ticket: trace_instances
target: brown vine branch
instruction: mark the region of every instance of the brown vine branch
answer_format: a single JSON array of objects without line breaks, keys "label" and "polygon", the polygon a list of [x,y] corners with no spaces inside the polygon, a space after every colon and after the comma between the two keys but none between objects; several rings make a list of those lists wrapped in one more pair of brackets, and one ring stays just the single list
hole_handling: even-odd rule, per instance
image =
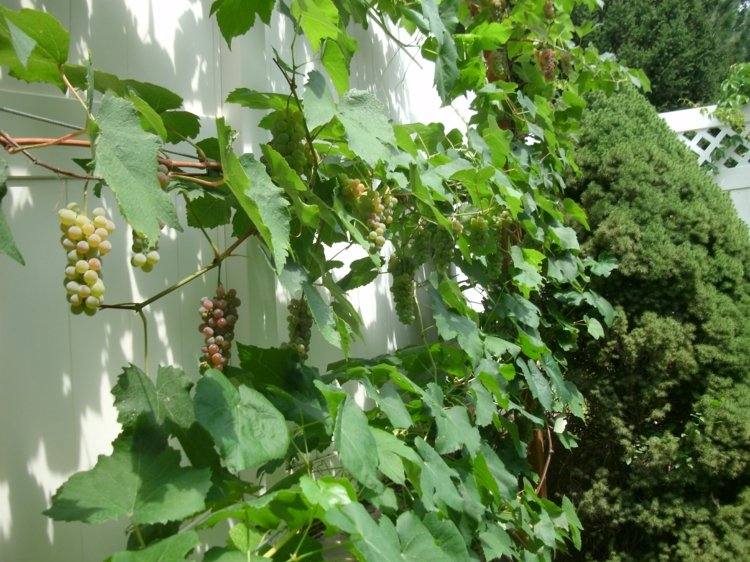
[{"label": "brown vine branch", "polygon": [[34,164],[60,175],[77,179],[88,180],[100,180],[100,178],[69,171],[47,163],[40,160],[19,144],[8,134],[0,129],[0,143],[7,152],[11,147],[25,156]]},{"label": "brown vine branch", "polygon": [[535,490],[536,495],[542,493],[542,497],[546,497],[546,481],[548,472],[551,462],[552,455],[554,454],[553,439],[549,426],[546,427],[547,443],[547,453],[545,462],[542,470],[540,474],[540,480]]},{"label": "brown vine branch", "polygon": [[120,303],[109,305],[105,304],[100,307],[103,309],[108,309],[131,310],[139,313],[145,308],[154,302],[178,289],[219,266],[223,260],[230,256],[234,250],[238,248],[241,244],[251,236],[256,233],[256,229],[252,228],[238,238],[220,254],[214,258],[211,262],[174,284],[159,292],[145,300],[137,303]]},{"label": "brown vine branch", "polygon": [[[3,133],[0,142],[6,150],[12,153],[21,152],[24,150],[54,146],[75,147],[87,148],[91,146],[91,140],[70,138],[83,131],[77,131],[61,137],[13,137],[6,133]],[[177,160],[169,158],[158,157],[159,163],[171,169],[186,168],[218,170],[222,169],[221,163],[213,160],[200,161],[186,160]]]}]

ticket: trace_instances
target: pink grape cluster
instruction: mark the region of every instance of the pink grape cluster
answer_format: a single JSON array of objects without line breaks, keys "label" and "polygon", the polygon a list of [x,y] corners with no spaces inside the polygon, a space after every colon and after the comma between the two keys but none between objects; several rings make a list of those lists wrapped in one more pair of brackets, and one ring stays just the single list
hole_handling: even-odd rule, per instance
[{"label": "pink grape cluster", "polygon": [[58,211],[59,224],[62,232],[61,243],[67,254],[68,264],[65,270],[65,284],[67,299],[74,314],[86,313],[91,316],[99,309],[103,302],[105,287],[101,272],[102,264],[101,258],[111,251],[111,243],[108,239],[115,228],[114,223],[108,218],[105,210],[99,207],[93,210],[90,217],[75,203],[70,203],[67,207]]},{"label": "pink grape cluster", "polygon": [[199,329],[205,339],[205,344],[201,349],[202,353],[200,365],[201,371],[212,368],[222,371],[228,362],[231,354],[231,343],[234,338],[234,328],[238,318],[237,309],[241,303],[240,299],[236,296],[236,289],[225,290],[220,284],[213,299],[206,297],[202,297],[199,311],[202,321]]}]

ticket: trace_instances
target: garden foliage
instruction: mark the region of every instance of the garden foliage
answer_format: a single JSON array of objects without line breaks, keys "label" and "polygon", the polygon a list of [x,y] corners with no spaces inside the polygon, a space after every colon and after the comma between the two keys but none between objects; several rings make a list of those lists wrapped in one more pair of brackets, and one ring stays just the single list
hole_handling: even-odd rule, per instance
[{"label": "garden foliage", "polygon": [[727,194],[696,164],[694,155],[678,140],[643,96],[631,91],[606,98],[598,95],[584,117],[578,160],[583,175],[572,186],[589,217],[591,232],[582,232],[583,249],[592,253],[611,251],[620,265],[607,280],[594,285],[619,311],[607,338],[586,346],[572,359],[574,378],[589,403],[586,424],[576,424],[581,445],[556,469],[556,487],[575,497],[587,536],[579,559],[622,561],[659,560],[739,561],[750,552],[750,292],[750,243],[747,226],[739,219]]},{"label": "garden foliage", "polygon": [[649,99],[661,110],[679,109],[691,104],[714,104],[722,81],[726,78],[733,63],[747,61],[750,55],[750,11],[742,0],[606,0],[602,11],[597,13],[599,25],[588,38],[603,52],[613,52],[624,63],[644,70],[653,84]]},{"label": "garden foliage", "polygon": [[[170,562],[192,556],[205,530],[232,519],[232,530],[203,556],[204,561],[319,560],[338,547],[365,561],[551,560],[554,552],[579,546],[581,526],[569,499],[553,502],[542,496],[545,472],[526,461],[531,435],[555,435],[564,447],[574,442],[565,423],[583,414],[583,397],[565,377],[567,353],[581,337],[599,337],[614,311],[589,285],[592,277],[608,273],[612,263],[582,258],[573,223],[587,225],[585,212],[563,194],[585,94],[639,81],[641,77],[580,43],[581,32],[569,17],[573,7],[596,1],[390,2],[307,0],[243,2],[216,0],[210,8],[227,43],[269,20],[275,8],[291,27],[290,42],[305,40],[315,64],[273,58],[287,89],[275,92],[233,90],[226,102],[262,112],[259,124],[268,134],[255,154],[236,154],[233,129],[222,117],[202,132],[198,117],[182,109],[182,98],[159,86],[104,73],[93,65],[68,62],[69,34],[50,14],[0,8],[0,61],[13,77],[66,89],[80,101],[82,128],[75,136],[90,140],[91,158],[57,174],[86,180],[88,200],[109,189],[138,241],[137,253],[155,246],[161,228],[198,228],[211,240],[215,258],[193,274],[139,303],[85,300],[88,314],[139,314],[154,301],[215,269],[247,238],[255,236],[269,266],[291,297],[288,343],[265,349],[233,342],[233,322],[243,322],[243,309],[232,291],[217,286],[215,297],[195,304],[197,365],[180,368],[125,365],[113,390],[122,430],[109,454],[59,487],[46,513],[55,520],[91,523],[128,519],[128,541],[112,562]],[[420,31],[422,55],[435,63],[435,86],[444,104],[468,93],[473,113],[465,131],[446,131],[440,123],[393,124],[374,94],[349,88],[349,64],[358,46],[347,30],[356,25]],[[348,357],[350,342],[362,335],[362,321],[346,294],[385,273],[394,275],[396,310],[423,337],[421,344],[367,361]],[[90,264],[76,255],[90,252],[85,200],[82,210],[60,209],[63,231],[77,243],[68,253],[72,274],[83,275]],[[346,358],[323,372],[305,363],[313,327]],[[205,230],[230,223],[234,241],[218,249]],[[364,411],[340,385],[359,384],[372,402]],[[21,260],[0,214],[0,250]],[[359,251],[360,259],[345,264],[325,250],[337,246]],[[477,313],[463,292],[470,287],[485,293],[484,312]],[[175,163],[165,151],[178,142],[196,158]],[[24,153],[10,135],[1,138],[7,150]],[[186,199],[187,217],[178,216],[173,198]],[[430,304],[431,318],[421,313],[418,301]],[[72,289],[88,292],[84,280]],[[385,264],[391,247],[398,257]]]}]

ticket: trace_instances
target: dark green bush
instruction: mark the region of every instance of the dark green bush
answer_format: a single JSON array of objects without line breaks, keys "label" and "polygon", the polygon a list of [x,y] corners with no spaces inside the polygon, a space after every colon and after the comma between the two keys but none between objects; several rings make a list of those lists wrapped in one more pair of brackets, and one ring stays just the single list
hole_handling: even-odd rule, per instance
[{"label": "dark green bush", "polygon": [[739,219],[729,199],[659,117],[649,102],[634,91],[607,98],[597,98],[585,118],[578,157],[583,173],[572,189],[589,214],[591,231],[583,234],[586,250],[592,254],[611,251],[621,265],[596,289],[618,308],[618,318],[606,338],[581,350],[571,362],[577,371],[576,382],[589,402],[588,422],[578,429],[581,446],[555,466],[556,491],[574,496],[586,531],[581,559],[623,561],[745,561],[750,551],[750,243],[747,226]]},{"label": "dark green bush", "polygon": [[691,103],[704,104],[715,102],[721,82],[725,79],[732,63],[746,61],[749,53],[750,16],[744,0],[606,0],[604,10],[595,12],[600,24],[590,38],[600,50],[614,52],[624,64],[643,69],[652,81],[651,101],[662,110],[681,108]]}]

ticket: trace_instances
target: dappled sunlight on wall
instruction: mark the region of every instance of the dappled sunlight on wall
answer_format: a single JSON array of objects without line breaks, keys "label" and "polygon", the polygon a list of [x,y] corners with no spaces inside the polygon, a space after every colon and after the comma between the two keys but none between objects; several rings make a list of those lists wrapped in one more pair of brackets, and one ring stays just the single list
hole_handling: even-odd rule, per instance
[{"label": "dappled sunlight on wall", "polygon": [[[66,257],[60,247],[55,212],[69,201],[82,201],[83,184],[74,180],[61,180],[15,156],[10,158],[11,180],[4,208],[28,265],[24,268],[0,257],[0,355],[4,358],[0,411],[0,562],[95,562],[123,544],[124,522],[95,526],[49,522],[42,514],[56,488],[73,472],[93,466],[98,455],[108,453],[119,429],[110,391],[123,367],[132,362],[142,367],[144,359],[143,328],[136,313],[105,309],[92,318],[69,315],[61,284]],[[270,27],[258,27],[248,36],[235,39],[230,51],[209,16],[210,2],[194,0],[81,0],[5,1],[4,6],[46,8],[71,31],[71,60],[81,63],[92,53],[95,67],[118,75],[161,84],[184,96],[186,109],[204,117],[205,137],[214,134],[213,116],[224,115],[239,133],[236,146],[257,154],[259,143],[268,141],[268,132],[257,127],[259,112],[221,103],[232,89],[242,86],[265,91],[287,92],[287,86],[271,59],[273,47],[288,58],[290,32],[288,20],[276,13]],[[441,121],[449,128],[465,126],[467,100],[442,108],[432,85],[433,64],[412,61],[383,31],[375,28],[353,31],[362,48],[352,64],[351,87],[375,92],[395,120]],[[129,266],[131,237],[106,189],[104,206],[116,219],[112,253],[103,260],[108,303],[139,301],[153,295],[212,259],[211,248],[198,231],[165,231],[160,238],[161,263],[148,275]],[[243,246],[239,256],[223,262],[221,281],[236,288],[243,299],[236,340],[266,347],[286,340],[286,294],[277,283],[253,240]],[[200,297],[213,293],[218,272],[213,271],[145,309],[150,328],[148,365],[153,371],[160,362],[179,365],[195,376],[200,348],[197,308]],[[353,344],[353,355],[375,355],[418,340],[416,332],[401,325],[393,314],[388,275],[382,275],[371,285],[351,292],[352,303],[362,313],[364,340]],[[4,76],[0,80],[0,105],[43,115],[69,123],[83,123],[81,107],[49,87],[29,85]],[[3,128],[18,134],[56,136],[66,129],[3,114]],[[314,330],[311,363],[321,367],[341,357],[341,352],[328,344]],[[70,157],[86,156],[86,150],[49,149],[44,158],[52,164],[68,164]],[[210,230],[210,236],[222,248],[230,242],[230,230]],[[309,61],[312,54],[301,39],[294,48],[296,61]],[[364,255],[348,249],[338,257],[347,263]],[[338,279],[349,271],[346,265],[334,274]],[[401,33],[398,39],[408,45],[414,41]],[[184,225],[184,203],[176,202]],[[412,57],[418,57],[418,49],[409,48]]]}]

